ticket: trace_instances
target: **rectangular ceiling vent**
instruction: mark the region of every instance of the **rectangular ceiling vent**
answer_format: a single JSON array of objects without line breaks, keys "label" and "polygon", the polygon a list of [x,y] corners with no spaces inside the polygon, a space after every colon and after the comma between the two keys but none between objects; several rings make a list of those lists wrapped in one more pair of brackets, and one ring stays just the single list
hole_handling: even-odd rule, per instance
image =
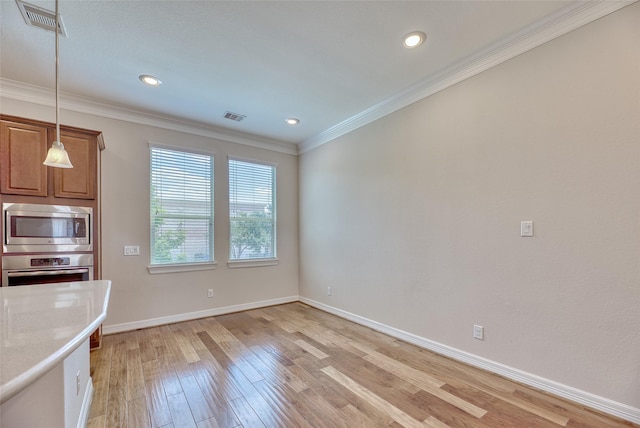
[{"label": "rectangular ceiling vent", "polygon": [[238,122],[239,122],[245,119],[247,117],[244,115],[227,111],[224,115],[224,118]]},{"label": "rectangular ceiling vent", "polygon": [[[29,25],[45,29],[46,30],[54,32],[56,27],[56,20],[55,13],[56,12],[23,2],[20,0],[16,0],[17,3],[25,22]],[[67,33],[62,20],[62,18],[59,14],[58,21],[58,31],[61,36],[67,37]]]}]

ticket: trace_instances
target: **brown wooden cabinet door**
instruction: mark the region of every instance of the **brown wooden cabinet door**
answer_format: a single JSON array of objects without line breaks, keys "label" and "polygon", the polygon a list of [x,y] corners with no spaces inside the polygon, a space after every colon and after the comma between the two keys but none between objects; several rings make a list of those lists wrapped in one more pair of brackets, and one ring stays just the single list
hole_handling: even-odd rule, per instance
[{"label": "brown wooden cabinet door", "polygon": [[62,131],[61,134],[61,140],[68,154],[73,167],[69,169],[54,168],[54,196],[58,197],[84,199],[95,199],[96,195],[97,148],[96,136]]},{"label": "brown wooden cabinet door", "polygon": [[46,156],[48,148],[47,127],[4,121],[0,121],[0,193],[35,196],[47,196],[47,167],[42,164]]}]

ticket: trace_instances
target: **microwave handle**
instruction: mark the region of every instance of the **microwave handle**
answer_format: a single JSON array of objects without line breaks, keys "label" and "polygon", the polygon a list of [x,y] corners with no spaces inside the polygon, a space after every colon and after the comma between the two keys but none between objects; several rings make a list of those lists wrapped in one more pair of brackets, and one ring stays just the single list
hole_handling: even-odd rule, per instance
[{"label": "microwave handle", "polygon": [[38,276],[51,275],[49,276],[58,275],[77,274],[81,274],[88,273],[89,270],[86,268],[81,269],[67,269],[55,270],[33,271],[8,272],[8,277],[19,277]]}]

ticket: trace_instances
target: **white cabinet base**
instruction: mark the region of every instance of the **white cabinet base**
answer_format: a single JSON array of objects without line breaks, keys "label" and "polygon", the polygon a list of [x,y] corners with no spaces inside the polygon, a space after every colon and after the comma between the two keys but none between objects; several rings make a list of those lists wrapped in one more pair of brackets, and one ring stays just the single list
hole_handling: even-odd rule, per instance
[{"label": "white cabinet base", "polygon": [[2,404],[0,408],[0,427],[5,428],[76,428],[86,426],[93,394],[93,385],[90,377],[89,358],[89,340],[87,339],[78,348],[42,377]]}]

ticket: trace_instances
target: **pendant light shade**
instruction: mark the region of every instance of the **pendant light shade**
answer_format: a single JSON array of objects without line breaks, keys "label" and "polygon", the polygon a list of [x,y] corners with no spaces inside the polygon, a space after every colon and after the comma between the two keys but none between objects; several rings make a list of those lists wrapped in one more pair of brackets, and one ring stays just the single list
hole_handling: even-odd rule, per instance
[{"label": "pendant light shade", "polygon": [[61,168],[74,168],[70,161],[68,154],[64,148],[64,145],[59,141],[54,141],[51,147],[48,152],[47,156],[43,164],[47,166]]},{"label": "pendant light shade", "polygon": [[68,155],[60,139],[59,103],[59,21],[58,0],[55,1],[55,42],[56,46],[55,55],[55,84],[56,106],[56,138],[48,152],[47,156],[43,164],[47,166],[61,168],[73,168]]}]

